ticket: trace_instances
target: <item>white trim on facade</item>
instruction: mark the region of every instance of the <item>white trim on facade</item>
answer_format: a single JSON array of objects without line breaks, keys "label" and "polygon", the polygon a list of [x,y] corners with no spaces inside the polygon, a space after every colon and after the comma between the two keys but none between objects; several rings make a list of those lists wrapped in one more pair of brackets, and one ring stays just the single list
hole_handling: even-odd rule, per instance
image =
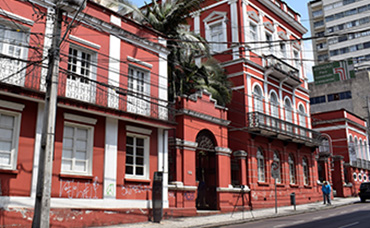
[{"label": "white trim on facade", "polygon": [[94,125],[97,123],[97,119],[93,118],[86,117],[78,115],[68,113],[64,113],[64,119],[66,120],[70,120],[79,122],[87,124]]},{"label": "white trim on facade", "polygon": [[142,134],[147,135],[151,135],[152,131],[153,130],[150,130],[146,129],[133,126],[127,125],[126,128],[127,131],[130,132]]},{"label": "white trim on facade", "polygon": [[119,122],[118,120],[107,117],[106,120],[105,142],[104,165],[104,176],[103,191],[103,195],[104,199],[109,198],[116,198],[117,174],[117,162],[118,140],[118,126]]},{"label": "white trim on facade", "polygon": [[0,106],[1,108],[5,108],[17,111],[23,111],[23,110],[25,106],[24,104],[14,103],[16,102],[11,102],[3,100],[0,100]]},{"label": "white trim on facade", "polygon": [[73,41],[77,42],[81,44],[83,44],[92,48],[99,50],[102,47],[98,44],[96,44],[92,42],[81,38],[73,35],[69,35],[69,39]]}]

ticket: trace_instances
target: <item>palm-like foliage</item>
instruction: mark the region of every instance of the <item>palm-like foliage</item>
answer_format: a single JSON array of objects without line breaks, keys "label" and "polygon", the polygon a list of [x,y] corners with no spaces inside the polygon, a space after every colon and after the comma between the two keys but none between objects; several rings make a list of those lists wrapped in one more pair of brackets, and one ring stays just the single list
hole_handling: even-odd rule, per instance
[{"label": "palm-like foliage", "polygon": [[[187,22],[186,16],[199,9],[204,0],[166,0],[162,3],[158,3],[154,0],[141,9],[131,4],[126,0],[116,0],[120,3],[120,13],[125,14],[129,14],[135,19],[144,24],[150,25],[151,27],[167,36],[168,40],[167,46],[170,51],[168,58],[169,94],[169,98],[172,99],[180,95],[189,95],[201,89],[205,89],[209,91],[219,104],[224,105],[230,102],[231,98],[230,85],[222,68],[217,61],[213,60],[209,55],[209,46],[203,38],[193,32],[190,32],[185,29]],[[198,66],[195,62],[196,56],[205,56],[210,60]]]}]

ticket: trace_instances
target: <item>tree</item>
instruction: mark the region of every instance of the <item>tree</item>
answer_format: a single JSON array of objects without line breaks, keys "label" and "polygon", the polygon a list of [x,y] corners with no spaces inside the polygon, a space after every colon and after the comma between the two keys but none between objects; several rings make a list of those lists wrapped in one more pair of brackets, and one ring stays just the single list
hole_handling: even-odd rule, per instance
[{"label": "tree", "polygon": [[[230,83],[227,79],[224,71],[220,64],[210,56],[208,43],[199,35],[186,30],[187,21],[187,17],[190,13],[200,9],[204,0],[166,0],[162,3],[158,3],[154,0],[140,9],[126,0],[118,0],[121,14],[130,15],[136,20],[155,29],[166,36],[168,40],[167,47],[170,51],[168,59],[169,95],[169,99],[173,100],[176,96],[189,95],[201,89],[205,89],[210,92],[220,105],[225,105],[231,101],[231,96]],[[195,62],[196,57],[202,57],[201,56],[209,60],[198,65]]]}]

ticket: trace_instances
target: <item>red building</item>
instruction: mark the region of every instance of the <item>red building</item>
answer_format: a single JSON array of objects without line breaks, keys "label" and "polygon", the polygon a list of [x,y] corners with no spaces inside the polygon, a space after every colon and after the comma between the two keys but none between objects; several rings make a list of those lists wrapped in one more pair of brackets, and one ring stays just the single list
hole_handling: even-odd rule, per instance
[{"label": "red building", "polygon": [[[51,225],[60,227],[104,225],[147,220],[149,209],[154,171],[165,171],[164,178],[167,184],[166,160],[168,152],[168,129],[175,127],[168,112],[167,95],[167,56],[166,41],[157,33],[88,0],[86,8],[78,15],[70,30],[65,30],[77,11],[69,7],[64,8],[66,12],[61,34],[66,34],[60,50],[61,54],[53,163],[51,195]],[[0,2],[0,195],[0,226],[31,226],[35,198],[44,111],[45,85],[48,60],[48,52],[53,36],[54,6],[51,1],[21,1],[12,0]],[[168,208],[167,188],[165,184],[164,206]]]},{"label": "red building", "polygon": [[[164,171],[163,196],[164,216],[196,215],[198,210],[232,211],[243,202],[237,198],[242,194],[246,197],[245,208],[274,207],[274,180],[271,176],[271,167],[274,162],[278,174],[276,180],[279,206],[290,204],[289,194],[295,192],[298,204],[321,200],[321,191],[318,183],[318,169],[315,150],[321,140],[320,135],[311,129],[309,101],[305,72],[301,62],[303,45],[299,40],[307,30],[299,23],[299,15],[282,1],[262,0],[245,1],[239,0],[210,1],[190,18],[190,29],[198,32],[212,44],[212,53],[222,64],[233,84],[233,101],[227,108],[219,106],[207,92],[200,92],[187,97],[179,97],[175,102],[176,114],[167,101],[167,56],[166,41],[156,32],[95,3],[88,1],[87,6],[77,17],[61,46],[61,54],[52,183],[51,214],[51,226],[92,226],[143,221],[151,219],[153,175],[154,171]],[[52,39],[54,6],[48,1],[10,1],[0,3],[0,48],[1,52],[0,79],[0,224],[28,226],[32,219],[34,206],[44,112],[45,87],[48,59],[47,52]],[[63,15],[66,23],[71,22],[75,12]],[[62,34],[66,33],[67,25],[62,27]]]},{"label": "red building", "polygon": [[[246,158],[241,161],[231,154],[231,170],[219,167],[217,173],[219,179],[227,173],[232,172],[230,183],[215,182],[210,184],[206,195],[218,193],[218,201],[208,205],[209,209],[224,209],[232,207],[233,202],[230,198],[240,185],[249,187],[250,191],[249,196],[250,206],[255,208],[268,207],[274,207],[274,180],[271,176],[271,167],[273,160],[279,164],[280,175],[277,179],[278,205],[289,205],[289,194],[295,192],[297,203],[305,203],[321,199],[321,192],[317,184],[317,162],[315,156],[315,149],[319,142],[319,134],[311,130],[310,111],[306,74],[302,62],[303,44],[300,40],[307,31],[300,22],[300,16],[283,1],[275,0],[225,1],[216,1],[208,0],[199,12],[194,12],[190,19],[190,29],[200,34],[208,40],[211,44],[213,56],[221,62],[234,86],[232,103],[228,107],[228,119],[231,123],[228,127],[228,147],[233,151],[243,151],[247,153]],[[198,210],[203,208],[197,205]]]},{"label": "red building", "polygon": [[370,167],[369,156],[369,150],[367,145],[368,139],[366,121],[347,110],[342,109],[338,110],[312,114],[313,124],[314,129],[322,133],[322,138],[323,142],[319,149],[319,177],[320,181],[327,180],[331,181],[337,196],[343,197],[356,196],[361,182],[368,181]]}]

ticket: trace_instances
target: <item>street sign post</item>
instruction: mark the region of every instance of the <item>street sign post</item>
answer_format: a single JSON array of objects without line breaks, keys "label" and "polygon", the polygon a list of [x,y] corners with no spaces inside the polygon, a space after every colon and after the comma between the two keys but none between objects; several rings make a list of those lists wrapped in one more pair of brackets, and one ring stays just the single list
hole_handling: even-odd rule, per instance
[{"label": "street sign post", "polygon": [[276,182],[277,182],[276,180],[280,177],[280,173],[279,164],[277,161],[273,161],[271,165],[271,175],[274,179],[275,187],[275,213],[277,213],[277,193]]}]

